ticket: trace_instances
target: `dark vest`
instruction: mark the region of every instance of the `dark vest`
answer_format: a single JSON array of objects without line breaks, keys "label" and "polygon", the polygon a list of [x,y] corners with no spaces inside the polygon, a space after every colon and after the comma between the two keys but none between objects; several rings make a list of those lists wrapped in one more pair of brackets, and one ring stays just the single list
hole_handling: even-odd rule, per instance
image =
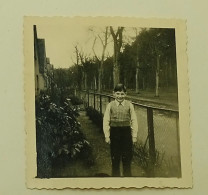
[{"label": "dark vest", "polygon": [[130,102],[126,100],[125,101],[124,106],[122,105],[118,105],[118,107],[115,101],[112,101],[110,104],[110,126],[115,127],[130,126]]}]

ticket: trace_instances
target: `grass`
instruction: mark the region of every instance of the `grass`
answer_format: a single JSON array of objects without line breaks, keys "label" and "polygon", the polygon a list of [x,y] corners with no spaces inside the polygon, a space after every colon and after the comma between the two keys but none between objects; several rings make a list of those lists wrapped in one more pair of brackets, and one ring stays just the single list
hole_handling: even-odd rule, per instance
[{"label": "grass", "polygon": [[[54,171],[54,177],[107,177],[111,175],[111,165],[110,150],[110,146],[106,143],[105,142],[103,134],[100,132],[99,127],[98,127],[87,117],[85,112],[81,110],[79,119],[78,120],[81,124],[81,129],[83,129],[83,133],[85,134],[86,138],[90,143],[92,148],[92,153],[94,161],[95,160],[93,164],[89,165],[87,165],[83,162],[79,160],[78,161],[70,162],[66,163],[65,166],[56,167]],[[132,167],[132,172],[133,176],[143,177],[145,174],[144,170],[138,165],[134,159],[133,158]]]}]

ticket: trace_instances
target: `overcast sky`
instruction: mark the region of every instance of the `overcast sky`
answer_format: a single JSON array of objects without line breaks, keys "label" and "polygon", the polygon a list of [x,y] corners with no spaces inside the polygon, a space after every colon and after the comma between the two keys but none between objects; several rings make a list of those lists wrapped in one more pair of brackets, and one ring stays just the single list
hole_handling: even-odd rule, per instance
[{"label": "overcast sky", "polygon": [[[76,58],[75,55],[75,46],[78,45],[78,48],[83,51],[85,55],[89,56],[93,56],[92,46],[95,38],[95,34],[103,31],[105,27],[96,27],[80,25],[68,25],[70,26],[55,24],[45,25],[37,24],[37,32],[38,38],[41,38],[45,39],[46,49],[46,56],[50,58],[50,62],[54,65],[55,68],[67,68],[73,65],[73,61],[74,63]],[[124,40],[130,42],[132,41],[132,37],[135,37],[135,31],[131,28],[125,28],[124,35]],[[95,46],[95,51],[98,56],[102,55],[101,54],[102,48],[101,42],[97,38]],[[109,41],[110,43],[108,44],[106,54],[113,55],[113,43],[111,35]],[[93,33],[90,29],[94,29]]]}]

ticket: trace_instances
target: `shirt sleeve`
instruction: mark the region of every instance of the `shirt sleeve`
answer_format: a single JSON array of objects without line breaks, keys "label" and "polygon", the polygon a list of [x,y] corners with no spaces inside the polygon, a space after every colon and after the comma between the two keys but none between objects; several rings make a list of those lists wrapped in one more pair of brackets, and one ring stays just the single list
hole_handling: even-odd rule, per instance
[{"label": "shirt sleeve", "polygon": [[104,115],[103,122],[103,129],[105,137],[108,138],[110,137],[110,103],[109,103],[106,108]]},{"label": "shirt sleeve", "polygon": [[137,119],[133,104],[131,102],[130,105],[130,110],[131,122],[132,136],[133,137],[137,137],[138,130],[138,126]]}]

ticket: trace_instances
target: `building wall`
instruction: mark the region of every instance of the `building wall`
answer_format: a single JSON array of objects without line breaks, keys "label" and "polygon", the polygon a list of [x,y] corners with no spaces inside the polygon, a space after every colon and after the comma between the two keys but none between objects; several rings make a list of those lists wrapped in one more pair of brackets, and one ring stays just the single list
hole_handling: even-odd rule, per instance
[{"label": "building wall", "polygon": [[34,34],[34,70],[35,88],[35,95],[39,95],[39,94],[41,90],[45,90],[48,88],[47,73],[47,64],[46,55],[45,44],[45,40],[43,39],[38,39],[37,34],[37,30],[35,24],[33,28]]}]

